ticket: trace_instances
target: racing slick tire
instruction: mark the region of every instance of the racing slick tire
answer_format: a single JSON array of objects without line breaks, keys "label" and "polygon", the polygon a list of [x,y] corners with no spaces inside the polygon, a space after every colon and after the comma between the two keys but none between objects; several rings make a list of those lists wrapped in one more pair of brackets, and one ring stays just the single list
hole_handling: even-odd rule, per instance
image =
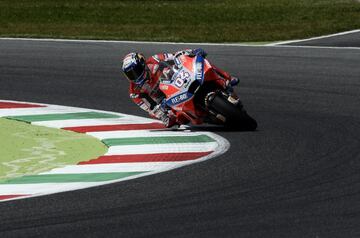
[{"label": "racing slick tire", "polygon": [[209,104],[212,110],[213,110],[220,114],[223,118],[225,127],[228,127],[229,129],[233,129],[245,131],[252,131],[256,130],[257,126],[256,120],[249,116],[246,111],[242,106],[241,102],[234,104],[231,102],[222,94],[217,93],[211,100]]}]

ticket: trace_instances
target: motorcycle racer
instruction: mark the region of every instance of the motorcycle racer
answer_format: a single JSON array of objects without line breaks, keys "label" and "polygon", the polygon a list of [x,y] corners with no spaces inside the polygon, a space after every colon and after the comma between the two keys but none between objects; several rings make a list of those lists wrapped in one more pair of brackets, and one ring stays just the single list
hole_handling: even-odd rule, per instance
[{"label": "motorcycle racer", "polygon": [[[164,74],[164,70],[168,67],[174,65],[175,58],[184,54],[191,57],[198,55],[200,55],[205,58],[207,54],[203,49],[199,48],[200,49],[188,49],[176,52],[177,53],[162,53],[154,55],[145,60],[144,54],[133,52],[128,54],[123,58],[122,71],[130,82],[129,89],[130,98],[141,108],[149,113],[150,116],[161,120],[166,127],[171,127],[177,124],[177,119],[175,115],[165,103],[165,96],[159,88],[160,78]],[[228,73],[212,65],[218,77],[220,83],[224,83],[227,90],[232,91],[232,87],[238,84],[239,82],[238,78],[233,77]]]}]

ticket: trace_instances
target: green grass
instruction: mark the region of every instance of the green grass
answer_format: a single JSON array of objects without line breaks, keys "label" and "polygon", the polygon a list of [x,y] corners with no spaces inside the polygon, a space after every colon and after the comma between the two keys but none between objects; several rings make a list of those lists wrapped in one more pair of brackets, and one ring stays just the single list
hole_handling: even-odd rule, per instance
[{"label": "green grass", "polygon": [[105,145],[95,138],[82,134],[62,130],[36,126],[21,122],[0,118],[0,180],[5,179],[9,179],[19,177],[22,175],[31,175],[47,171],[53,168],[60,167],[95,158],[106,153],[107,149]]},{"label": "green grass", "polygon": [[51,0],[0,0],[0,36],[25,37],[44,37],[67,38],[135,40],[158,41],[211,42],[243,42],[274,41],[308,37],[360,28],[360,3],[356,0],[212,0],[169,1],[155,0],[122,1],[108,0],[92,0],[88,1],[74,0],[55,1]]}]

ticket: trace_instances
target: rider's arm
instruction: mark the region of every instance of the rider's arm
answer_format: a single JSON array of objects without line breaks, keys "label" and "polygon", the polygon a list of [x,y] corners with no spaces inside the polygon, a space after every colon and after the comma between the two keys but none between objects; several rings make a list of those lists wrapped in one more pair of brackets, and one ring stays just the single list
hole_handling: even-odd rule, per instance
[{"label": "rider's arm", "polygon": [[130,82],[129,89],[129,95],[133,102],[146,112],[150,112],[156,104],[156,102],[154,106],[154,101],[152,100],[150,96],[147,95],[147,96],[138,89],[137,89],[136,85]]},{"label": "rider's arm", "polygon": [[141,108],[147,112],[148,112],[150,117],[156,119],[158,119],[162,121],[165,127],[171,127],[176,124],[176,117],[171,111],[167,111],[163,108],[161,104],[155,105],[157,106],[152,107],[145,98],[140,98],[140,94],[139,96],[138,94],[136,98],[134,93],[132,96],[130,93],[130,96],[135,103]]},{"label": "rider's arm", "polygon": [[163,110],[161,110],[160,105],[153,105],[143,96],[147,96],[143,94],[141,94],[131,93],[130,96],[134,103],[138,105],[140,108],[149,113],[149,116],[155,119],[158,119],[163,120],[164,118],[164,116],[166,116]]},{"label": "rider's arm", "polygon": [[134,103],[140,107],[140,108],[149,113],[151,110],[151,106],[150,102],[149,102],[143,98],[141,98],[139,93],[130,93],[130,97]]},{"label": "rider's arm", "polygon": [[162,53],[154,55],[148,59],[147,63],[158,64],[161,62],[171,62],[169,63],[173,62],[175,55],[176,54],[168,53]]},{"label": "rider's arm", "polygon": [[130,97],[133,101],[136,104],[142,109],[147,112],[148,112],[150,117],[161,120],[165,126],[166,127],[170,127],[176,124],[176,118],[174,114],[170,112],[165,110],[161,104],[157,104],[150,100],[152,100],[150,96],[144,93],[140,93],[135,90],[133,90],[130,86]]},{"label": "rider's arm", "polygon": [[173,64],[173,62],[175,58],[181,55],[188,55],[195,56],[196,54],[200,54],[201,56],[206,57],[207,54],[203,49],[199,48],[197,49],[186,49],[178,51],[174,53],[162,53],[154,55],[148,59],[147,63],[159,64],[161,62],[167,62],[171,64]]}]

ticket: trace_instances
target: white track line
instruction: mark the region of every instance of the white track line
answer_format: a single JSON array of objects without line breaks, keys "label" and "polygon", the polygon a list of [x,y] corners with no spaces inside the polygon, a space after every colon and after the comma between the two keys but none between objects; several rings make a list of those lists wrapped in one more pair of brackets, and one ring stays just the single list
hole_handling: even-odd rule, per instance
[{"label": "white track line", "polygon": [[76,182],[74,183],[45,183],[23,184],[0,184],[0,195],[19,194],[49,194],[58,192],[63,191],[75,190],[80,188],[84,188],[90,186],[95,186],[103,184],[100,182]]},{"label": "white track line", "polygon": [[161,144],[131,145],[113,146],[109,147],[108,152],[104,155],[123,155],[140,154],[138,153],[145,154],[168,153],[192,152],[206,152],[215,150],[219,146],[217,142],[208,142],[204,143],[176,143],[174,147],[172,144]]},{"label": "white track line", "polygon": [[359,50],[360,48],[360,47],[345,47],[327,46],[309,46],[291,45],[275,45],[273,46],[267,46],[267,47],[284,48],[296,48],[313,49],[326,49],[343,50]]},{"label": "white track line", "polygon": [[82,120],[74,119],[67,120],[47,121],[34,122],[31,124],[37,125],[55,128],[73,127],[88,126],[93,126],[110,125],[131,124],[141,124],[155,122],[152,120],[144,120],[136,118],[126,117],[122,117],[120,118],[110,118],[88,119],[80,119]]},{"label": "white track line", "polygon": [[157,137],[178,136],[194,136],[203,135],[205,134],[200,132],[180,131],[170,131],[166,129],[161,129],[157,130],[151,130],[153,131],[147,130],[125,131],[120,131],[98,132],[91,132],[87,133],[87,134],[92,136],[101,140],[111,138],[124,138],[145,137]]},{"label": "white track line", "polygon": [[60,168],[52,169],[51,171],[40,173],[41,174],[71,174],[94,173],[106,173],[125,172],[154,171],[170,169],[181,166],[187,164],[192,163],[192,161],[182,161],[180,162],[145,162],[123,163],[96,164],[82,165],[71,165]]},{"label": "white track line", "polygon": [[32,109],[35,111],[40,109],[39,114],[41,110],[45,110],[45,114],[47,114],[46,110],[50,110],[48,111],[52,112],[56,110],[65,111],[60,113],[66,113],[67,110],[71,112],[94,112],[107,113],[124,117],[130,117],[136,119],[150,120],[154,121],[154,120],[138,116],[132,115],[116,112],[101,110],[86,108],[75,107],[58,105],[52,104],[47,104],[35,102],[18,101],[10,100],[4,100],[0,100],[2,102],[7,102],[31,104],[40,105],[44,106],[45,107],[31,108],[22,108],[4,109],[0,109],[0,112],[3,112],[4,115],[0,114],[1,117],[6,116],[6,112],[7,113],[13,110],[14,111],[30,110]]},{"label": "white track line", "polygon": [[7,109],[0,109],[0,117],[9,116],[21,116],[32,115],[51,114],[61,114],[65,113],[86,112],[90,112],[91,110],[86,109],[82,109],[82,110],[71,108],[67,108],[54,106],[52,107],[45,107],[27,108]]},{"label": "white track line", "polygon": [[[356,29],[354,30],[348,31],[327,35],[309,38],[307,39],[303,39],[277,42],[263,45],[251,45],[244,43],[198,43],[188,42],[190,43],[182,42],[164,42],[142,41],[127,41],[105,40],[91,40],[69,39],[61,39],[39,38],[11,38],[7,37],[3,38],[0,38],[0,40],[12,40],[29,41],[62,42],[95,43],[109,43],[132,44],[138,44],[161,45],[197,45],[202,46],[200,45],[207,46],[225,46],[248,47],[265,47],[280,46],[284,44],[319,39],[337,36],[343,35],[360,32],[360,29]],[[336,47],[316,46],[310,47],[302,46],[304,47],[296,46],[291,47],[306,48],[317,48],[340,49],[360,49],[360,47]],[[288,47],[287,45],[283,47]]]},{"label": "white track line", "polygon": [[[333,37],[339,36],[356,33],[360,32],[360,29],[356,29],[356,30],[347,31],[333,34],[326,35],[315,37],[304,39],[300,39],[294,40],[284,41],[273,43],[268,44],[265,46],[274,46],[286,44],[293,43],[308,41],[321,39]],[[341,48],[345,48],[343,47],[338,47]],[[356,47],[354,48],[358,48],[360,47]]]}]

